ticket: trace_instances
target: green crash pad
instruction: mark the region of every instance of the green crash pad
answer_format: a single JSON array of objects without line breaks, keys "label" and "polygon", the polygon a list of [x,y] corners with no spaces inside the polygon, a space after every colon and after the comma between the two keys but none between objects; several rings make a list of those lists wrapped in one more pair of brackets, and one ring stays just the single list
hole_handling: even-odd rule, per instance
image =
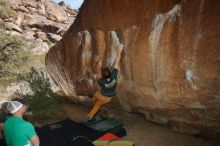
[{"label": "green crash pad", "polygon": [[94,120],[90,121],[87,123],[85,123],[86,126],[95,130],[105,133],[111,130],[119,128],[122,128],[124,124],[121,121],[113,119],[108,119],[100,116],[96,116],[95,118],[94,116]]},{"label": "green crash pad", "polygon": [[97,115],[98,116],[93,117],[93,119],[85,122],[86,121],[81,121],[80,123],[82,124],[89,125],[93,124],[106,119],[107,118],[105,118],[101,116]]}]

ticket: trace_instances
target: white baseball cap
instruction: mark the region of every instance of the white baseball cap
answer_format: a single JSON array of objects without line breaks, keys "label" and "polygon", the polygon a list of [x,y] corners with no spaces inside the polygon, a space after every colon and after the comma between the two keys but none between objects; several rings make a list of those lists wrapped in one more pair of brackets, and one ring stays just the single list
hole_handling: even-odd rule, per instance
[{"label": "white baseball cap", "polygon": [[7,106],[7,110],[12,114],[14,114],[15,113],[23,107],[23,104],[17,101],[10,101]]}]

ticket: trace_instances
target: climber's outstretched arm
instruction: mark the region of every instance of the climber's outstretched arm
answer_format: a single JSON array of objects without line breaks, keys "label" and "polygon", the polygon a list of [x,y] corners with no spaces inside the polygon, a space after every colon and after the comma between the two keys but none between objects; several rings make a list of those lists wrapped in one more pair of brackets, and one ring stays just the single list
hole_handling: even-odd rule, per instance
[{"label": "climber's outstretched arm", "polygon": [[116,59],[114,63],[114,68],[119,69],[120,64],[121,56],[124,46],[125,45],[120,44],[118,47],[118,50]]},{"label": "climber's outstretched arm", "polygon": [[99,80],[102,76],[101,73],[101,69],[102,65],[100,61],[98,64],[97,77]]}]

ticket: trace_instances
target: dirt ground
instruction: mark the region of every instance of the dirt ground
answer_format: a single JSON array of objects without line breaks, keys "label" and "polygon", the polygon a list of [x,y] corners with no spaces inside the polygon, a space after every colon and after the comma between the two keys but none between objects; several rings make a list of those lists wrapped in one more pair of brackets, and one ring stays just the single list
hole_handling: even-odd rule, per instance
[{"label": "dirt ground", "polygon": [[[116,118],[124,121],[126,132],[127,130],[127,135],[124,139],[135,142],[135,146],[216,146],[219,144],[214,144],[201,138],[196,138],[192,136],[175,132],[171,131],[167,127],[154,124],[154,123],[149,122],[144,119],[144,116],[140,115],[132,114],[117,110],[113,109],[108,109]],[[75,121],[79,121],[83,119],[90,108],[80,105],[70,104],[64,106],[63,111],[66,117],[70,118]]]}]

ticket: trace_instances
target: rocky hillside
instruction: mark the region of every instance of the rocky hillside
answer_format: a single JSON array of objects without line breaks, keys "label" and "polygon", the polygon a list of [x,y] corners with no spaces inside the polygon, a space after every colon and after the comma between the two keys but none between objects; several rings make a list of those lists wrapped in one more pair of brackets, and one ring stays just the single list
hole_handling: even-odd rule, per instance
[{"label": "rocky hillside", "polygon": [[173,130],[196,135],[203,134],[218,138],[220,134],[220,55],[219,46],[220,48],[220,18],[219,20],[220,9],[219,0],[168,0],[164,1],[158,0],[141,0],[137,1],[131,0],[86,0],[82,6],[78,15],[74,23],[55,46],[51,48],[46,57],[46,66],[52,77],[69,98],[76,102],[82,101],[91,96],[97,89],[96,79],[97,71],[97,64],[100,63],[104,66],[112,65],[116,56],[117,46],[122,43],[125,45],[123,57],[120,72],[120,82],[118,86],[119,92],[116,98],[124,109],[131,111],[137,111],[143,113],[147,119],[156,123],[169,126]]},{"label": "rocky hillside", "polygon": [[64,3],[57,4],[51,0],[10,0],[9,3],[10,7],[14,10],[16,14],[13,18],[9,17],[8,18],[3,16],[1,19],[1,21],[5,22],[6,25],[8,30],[10,30],[10,33],[15,34],[22,35],[29,39],[41,41],[48,41],[55,42],[59,41],[64,33],[69,27],[73,22],[77,14],[77,10],[72,10],[69,6]]},{"label": "rocky hillside", "polygon": [[67,5],[63,2],[57,4],[51,0],[0,0],[0,39],[1,43],[0,48],[0,77],[1,81],[0,88],[0,95],[2,101],[2,97],[11,97],[16,90],[24,92],[24,93],[29,92],[27,85],[23,83],[17,83],[16,80],[18,74],[22,74],[30,70],[28,68],[34,67],[38,69],[45,70],[44,61],[45,55],[51,46],[55,43],[60,40],[62,36],[69,27],[73,23],[78,11],[71,9],[69,5]]}]

